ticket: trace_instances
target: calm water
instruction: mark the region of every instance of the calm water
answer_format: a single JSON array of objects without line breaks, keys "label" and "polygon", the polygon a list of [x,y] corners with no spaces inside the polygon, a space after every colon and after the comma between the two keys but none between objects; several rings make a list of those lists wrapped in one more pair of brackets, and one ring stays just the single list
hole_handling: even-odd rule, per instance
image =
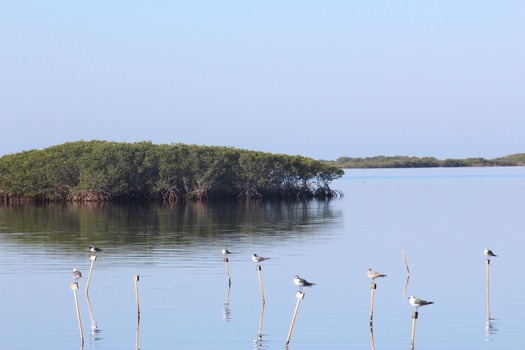
[{"label": "calm water", "polygon": [[[412,294],[436,303],[420,309],[415,338],[415,349],[522,349],[525,309],[523,277],[513,272],[525,268],[524,242],[525,222],[525,168],[471,168],[461,169],[350,170],[331,187],[344,191],[345,197],[328,202],[227,204],[199,204],[183,206],[54,205],[0,207],[0,349],[71,349],[81,347],[73,294],[71,270],[76,267],[85,275],[79,282],[78,299],[85,340],[84,349],[135,349],[137,341],[140,349],[283,349],[297,300],[293,276],[298,274],[318,284],[305,290],[289,345],[289,349],[372,349],[369,324],[370,284],[365,271],[370,267],[389,276],[377,282],[374,307],[374,349],[410,349],[413,309],[405,298]],[[491,327],[486,326],[487,311],[484,248],[489,248],[499,255],[490,265]],[[85,291],[91,261],[88,249],[91,242],[105,249],[94,263],[89,294],[93,320],[98,327],[93,332]],[[273,258],[262,264],[261,274],[266,302],[263,311],[257,271],[249,256],[254,253]],[[229,261],[232,284],[229,291],[225,266],[220,251],[223,246],[234,252]],[[138,283],[141,317],[138,333],[133,275],[141,276]],[[405,285],[407,275],[401,252],[405,252],[411,273],[409,284]]]}]

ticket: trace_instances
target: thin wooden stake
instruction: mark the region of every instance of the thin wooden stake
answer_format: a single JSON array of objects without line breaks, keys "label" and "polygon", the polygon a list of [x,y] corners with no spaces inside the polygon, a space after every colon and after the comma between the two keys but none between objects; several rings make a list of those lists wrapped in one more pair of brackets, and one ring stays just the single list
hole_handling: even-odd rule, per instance
[{"label": "thin wooden stake", "polygon": [[490,259],[486,259],[486,293],[487,313],[487,320],[490,320],[490,296],[489,277],[489,273]]},{"label": "thin wooden stake", "polygon": [[287,345],[289,344],[292,332],[297,314],[300,304],[301,300],[304,299],[304,295],[305,295],[302,291],[298,291],[296,295],[297,301],[295,309],[287,337],[286,344]]},{"label": "thin wooden stake", "polygon": [[85,292],[87,297],[89,290],[90,282],[93,268],[94,264],[95,260],[96,262],[97,256],[95,255],[91,255],[90,259],[91,261],[90,269],[89,271],[88,278],[86,286],[86,290]]},{"label": "thin wooden stake", "polygon": [[404,251],[402,249],[402,254],[404,261],[406,269],[408,275],[410,275],[410,272],[407,261]]},{"label": "thin wooden stake", "polygon": [[264,294],[262,281],[261,272],[261,267],[260,265],[256,265],[256,269],[258,273],[258,277],[259,281],[261,295],[262,299],[262,303],[264,304],[265,303],[265,299]]},{"label": "thin wooden stake", "polygon": [[409,282],[410,274],[410,272],[405,254],[403,250],[402,249],[402,254],[403,258],[407,273],[407,276],[403,291],[403,299],[406,299],[406,294]]},{"label": "thin wooden stake", "polygon": [[375,290],[377,285],[373,282],[371,282],[370,286],[371,290],[371,294],[370,311],[370,327],[372,327],[373,321],[373,312],[374,300]]},{"label": "thin wooden stake", "polygon": [[227,257],[223,257],[225,258],[223,259],[225,263],[226,270],[228,278],[228,284],[230,288],[231,286],[231,278],[229,269],[229,265],[228,263],[229,261]]},{"label": "thin wooden stake", "polygon": [[412,327],[411,344],[411,350],[414,350],[415,337],[416,321],[418,317],[418,313],[416,310],[412,315],[412,319],[413,319],[412,323]]},{"label": "thin wooden stake", "polygon": [[137,316],[139,320],[140,318],[140,312],[139,299],[138,286],[138,282],[140,278],[139,275],[136,275],[132,278],[134,278],[135,292],[136,300],[136,304]]},{"label": "thin wooden stake", "polygon": [[370,326],[370,333],[371,345],[371,349],[374,350],[375,350],[375,345],[373,333],[373,324],[371,321]]},{"label": "thin wooden stake", "polygon": [[264,315],[265,304],[263,302],[262,305],[260,317],[260,321],[258,331],[258,339],[259,341],[262,340],[262,331]]},{"label": "thin wooden stake", "polygon": [[134,278],[135,289],[136,301],[137,318],[136,333],[136,337],[135,350],[139,349],[138,344],[139,346],[139,335],[140,315],[140,311],[139,300],[138,287],[139,275],[135,275]]},{"label": "thin wooden stake", "polygon": [[84,340],[82,326],[81,318],[79,308],[78,300],[77,296],[78,284],[79,283],[75,282],[71,284],[71,288],[73,292],[77,316],[77,318],[79,329],[81,341],[81,349],[82,349],[84,344]]}]

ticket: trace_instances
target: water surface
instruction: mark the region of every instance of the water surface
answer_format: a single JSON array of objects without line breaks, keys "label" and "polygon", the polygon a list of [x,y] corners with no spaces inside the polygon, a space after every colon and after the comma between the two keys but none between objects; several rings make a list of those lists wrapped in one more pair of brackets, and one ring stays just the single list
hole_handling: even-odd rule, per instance
[{"label": "water surface", "polygon": [[[141,314],[138,342],[141,349],[189,348],[197,349],[283,349],[297,299],[293,276],[298,274],[318,284],[305,292],[291,337],[289,349],[364,349],[372,347],[369,328],[370,284],[365,271],[370,267],[389,276],[377,281],[374,304],[374,349],[406,349],[410,347],[413,309],[405,298],[412,294],[436,303],[419,310],[415,349],[522,349],[525,303],[520,295],[525,283],[512,272],[525,266],[521,249],[524,245],[525,168],[398,169],[348,170],[343,178],[333,183],[333,188],[344,191],[345,196],[331,201],[169,205],[78,205],[0,206],[0,349],[69,349],[79,347],[80,341],[73,296],[71,271],[75,266],[85,274],[79,282],[78,298],[85,339],[84,349],[134,349],[137,343],[134,275],[141,276],[138,284]],[[92,331],[85,291],[90,264],[90,243],[104,248],[94,264],[89,294],[96,330]],[[490,328],[486,324],[486,260],[482,253],[485,247],[500,255],[490,263]],[[265,301],[261,339],[259,336],[262,307],[257,271],[249,256],[254,253],[272,258],[262,264],[261,272]],[[236,253],[228,257],[232,283],[229,291],[225,266],[220,251],[223,246]],[[405,286],[407,275],[401,252],[405,252],[411,273],[409,283]]]}]

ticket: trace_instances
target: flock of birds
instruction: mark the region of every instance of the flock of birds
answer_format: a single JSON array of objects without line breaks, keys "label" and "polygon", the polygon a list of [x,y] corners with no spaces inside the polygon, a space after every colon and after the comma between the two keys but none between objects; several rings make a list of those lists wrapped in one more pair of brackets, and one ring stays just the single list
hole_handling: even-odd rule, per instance
[{"label": "flock of birds", "polygon": [[[408,296],[409,302],[412,306],[416,307],[416,312],[419,307],[429,305],[434,303],[434,302],[421,299],[414,296]],[[367,276],[373,280],[374,282],[375,278],[387,277],[385,275],[372,270],[370,267],[367,272]],[[496,257],[498,256],[491,251],[493,250],[488,249],[484,249],[484,255],[489,259],[492,257]]]},{"label": "flock of birds", "polygon": [[[433,302],[421,299],[414,296],[409,296],[409,303],[417,309],[422,306],[433,304]],[[310,282],[296,274],[293,280],[294,284],[300,288],[306,287],[310,287],[317,284],[316,283]],[[367,277],[375,281],[376,278],[382,278],[387,276],[386,274],[382,274],[373,270],[370,267],[367,272]],[[263,257],[253,253],[252,256],[252,260],[257,264],[270,259],[269,257]],[[73,276],[76,282],[77,280],[82,277],[82,272],[75,268],[73,270]],[[489,249],[484,249],[484,255],[489,259],[492,257],[498,257]],[[104,250],[90,244],[90,251],[95,254]],[[233,254],[227,249],[223,247],[222,253],[225,258],[230,254]]]},{"label": "flock of birds", "polygon": [[[432,304],[434,302],[421,299],[414,296],[411,296],[407,299],[409,299],[410,304],[418,309],[418,307],[419,307]],[[370,267],[367,272],[367,276],[375,282],[375,278],[380,278],[388,276],[375,271],[373,271]]]},{"label": "flock of birds", "polygon": [[[314,285],[316,285],[316,283],[310,282],[305,279],[300,277],[299,275],[295,275],[294,279],[293,280],[294,284],[300,288],[306,287],[310,287]],[[269,257],[265,257],[259,256],[253,252],[252,256],[252,260],[257,264],[270,259]],[[222,250],[222,255],[226,258],[229,254],[233,254],[228,249],[224,248]]]}]

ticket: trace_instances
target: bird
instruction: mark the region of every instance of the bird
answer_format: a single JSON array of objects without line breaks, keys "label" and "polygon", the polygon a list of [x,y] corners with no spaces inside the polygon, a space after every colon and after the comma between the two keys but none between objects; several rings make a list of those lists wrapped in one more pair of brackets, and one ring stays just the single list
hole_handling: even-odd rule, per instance
[{"label": "bird", "polygon": [[75,281],[79,281],[77,280],[82,277],[82,275],[80,271],[75,268],[74,268],[72,273],[75,280]]},{"label": "bird", "polygon": [[490,258],[491,257],[497,257],[497,255],[496,255],[489,249],[484,249],[484,255],[485,255]]},{"label": "bird", "polygon": [[225,248],[223,248],[222,251],[223,256],[225,257],[232,253]]},{"label": "bird", "polygon": [[433,302],[420,299],[417,298],[413,296],[411,296],[408,298],[411,305],[417,308],[421,306],[425,306],[428,305],[433,304]]},{"label": "bird", "polygon": [[90,251],[93,253],[95,253],[103,251],[103,250],[93,245],[90,245]]},{"label": "bird", "polygon": [[373,271],[370,267],[367,272],[367,276],[373,280],[375,280],[375,278],[381,277],[385,277],[388,275],[377,273],[379,272]]},{"label": "bird", "polygon": [[300,288],[305,287],[310,287],[314,285],[316,285],[316,283],[309,282],[306,280],[300,277],[298,276],[300,275],[296,275],[294,278],[294,284],[300,287]]},{"label": "bird", "polygon": [[253,255],[252,253],[252,260],[256,263],[258,264],[259,263],[266,260],[271,259],[268,257],[269,258],[263,257],[261,257],[254,253]]}]

